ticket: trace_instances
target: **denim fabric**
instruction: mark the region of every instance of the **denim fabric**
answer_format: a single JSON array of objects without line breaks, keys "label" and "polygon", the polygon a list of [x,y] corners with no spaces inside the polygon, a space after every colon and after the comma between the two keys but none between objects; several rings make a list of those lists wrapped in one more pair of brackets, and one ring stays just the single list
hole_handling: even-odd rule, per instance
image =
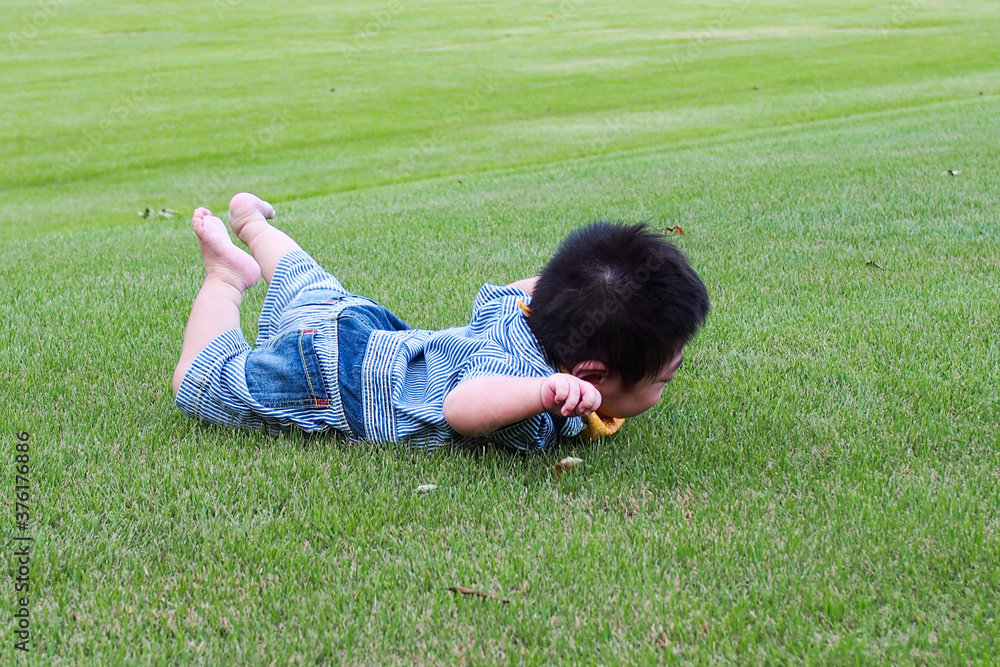
[{"label": "denim fabric", "polygon": [[[369,337],[374,330],[400,331],[408,329],[407,325],[383,306],[369,299],[333,289],[306,289],[282,307],[280,319],[273,328],[284,332],[259,342],[260,346],[248,355],[246,366],[247,385],[252,396],[263,405],[270,408],[326,408],[339,399],[343,414],[352,433],[364,438],[362,376],[362,366]],[[324,382],[324,376],[335,378],[335,384]],[[318,335],[321,342],[318,353],[314,342]],[[308,324],[310,328],[298,329]]]},{"label": "denim fabric", "polygon": [[346,306],[341,313],[338,321],[339,389],[346,419],[352,431],[360,435],[365,434],[362,384],[364,356],[370,336],[374,330],[396,331],[409,329],[405,323],[383,306],[373,301],[366,303],[356,303]]},{"label": "denim fabric", "polygon": [[248,355],[245,370],[248,390],[253,398],[266,407],[275,409],[290,408],[326,408],[331,405],[320,367],[320,361],[314,346],[316,330],[311,328],[284,333]]},{"label": "denim fabric", "polygon": [[321,269],[306,253],[300,251],[287,254],[278,264],[267,292],[258,325],[257,348],[252,350],[239,329],[228,330],[213,341],[194,359],[181,384],[176,401],[177,406],[187,414],[210,423],[280,432],[296,427],[308,432],[336,430],[351,438],[361,438],[361,433],[351,431],[345,416],[338,390],[337,316],[348,304],[369,302],[349,294],[335,278]]}]

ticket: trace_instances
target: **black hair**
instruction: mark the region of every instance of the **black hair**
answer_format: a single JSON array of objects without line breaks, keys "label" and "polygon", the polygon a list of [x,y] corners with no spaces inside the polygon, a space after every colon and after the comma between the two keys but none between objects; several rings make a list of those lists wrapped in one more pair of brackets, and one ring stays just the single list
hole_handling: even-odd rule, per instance
[{"label": "black hair", "polygon": [[570,371],[579,361],[592,360],[603,362],[628,388],[643,379],[655,377],[681,350],[703,324],[710,306],[707,290],[680,250],[646,224],[629,225],[601,221],[579,228],[566,238],[542,270],[534,288],[528,325],[551,362]]}]

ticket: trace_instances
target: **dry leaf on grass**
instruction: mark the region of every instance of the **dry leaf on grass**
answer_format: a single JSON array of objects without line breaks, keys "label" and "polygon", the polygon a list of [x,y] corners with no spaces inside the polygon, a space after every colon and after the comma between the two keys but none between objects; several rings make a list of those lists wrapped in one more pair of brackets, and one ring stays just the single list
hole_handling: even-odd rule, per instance
[{"label": "dry leaf on grass", "polygon": [[584,462],[582,459],[574,457],[567,457],[554,464],[556,479],[557,484],[561,479],[562,473],[570,470],[575,466],[580,465]]},{"label": "dry leaf on grass", "polygon": [[460,586],[451,586],[448,590],[455,592],[464,596],[472,596],[490,599],[499,600],[504,604],[509,604],[509,600],[505,598],[501,599],[496,597],[496,596],[469,588]]},{"label": "dry leaf on grass", "polygon": [[156,211],[148,207],[143,211],[137,212],[140,217],[147,218],[154,217],[154,216],[170,218],[177,216],[179,213],[175,210],[167,208],[163,208],[158,211]]}]

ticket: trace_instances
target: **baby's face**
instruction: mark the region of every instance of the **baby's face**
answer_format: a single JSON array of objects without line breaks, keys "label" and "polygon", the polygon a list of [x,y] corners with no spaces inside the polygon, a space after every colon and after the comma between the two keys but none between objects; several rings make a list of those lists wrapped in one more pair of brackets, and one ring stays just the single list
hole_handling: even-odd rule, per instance
[{"label": "baby's face", "polygon": [[644,378],[630,388],[624,388],[618,376],[609,377],[601,382],[599,388],[602,398],[601,405],[597,412],[604,417],[631,417],[642,413],[654,406],[660,399],[665,386],[676,374],[683,361],[683,350],[663,368],[658,375],[652,378]]}]

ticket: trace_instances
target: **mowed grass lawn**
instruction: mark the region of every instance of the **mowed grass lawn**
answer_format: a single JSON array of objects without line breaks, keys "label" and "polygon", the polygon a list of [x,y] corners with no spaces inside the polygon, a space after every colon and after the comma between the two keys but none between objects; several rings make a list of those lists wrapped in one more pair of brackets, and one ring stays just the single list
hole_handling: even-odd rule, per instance
[{"label": "mowed grass lawn", "polygon": [[[0,383],[8,538],[3,554],[2,660],[39,664],[305,664],[994,663],[1000,653],[1000,303],[1000,122],[999,7],[993,2],[555,2],[472,3],[154,2],[135,4],[7,2],[0,46]],[[423,453],[399,447],[349,446],[329,437],[269,436],[204,427],[173,408],[169,380],[202,271],[188,217],[197,204],[218,209],[244,188],[274,201],[280,224],[353,290],[380,300],[415,327],[437,328],[464,323],[481,282],[508,282],[534,274],[568,230],[598,217],[684,227],[675,238],[709,286],[714,310],[659,407],[629,422],[615,438],[523,458],[490,448]],[[30,534],[30,653],[15,650],[17,550]],[[18,432],[30,434],[30,519],[25,532],[14,522]],[[252,338],[263,286],[245,299],[244,326]],[[556,484],[552,464],[570,454],[585,461]],[[178,217],[138,217],[146,207],[181,211]],[[452,586],[467,586],[490,597],[457,597]]]}]

